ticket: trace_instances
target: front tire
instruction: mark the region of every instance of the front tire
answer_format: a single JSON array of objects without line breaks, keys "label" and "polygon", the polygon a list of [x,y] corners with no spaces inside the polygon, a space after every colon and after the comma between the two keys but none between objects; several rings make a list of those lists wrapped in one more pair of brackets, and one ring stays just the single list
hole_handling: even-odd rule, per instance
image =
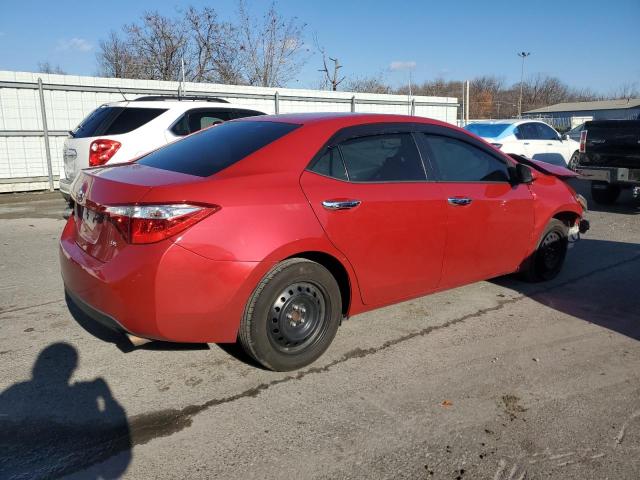
[{"label": "front tire", "polygon": [[266,368],[277,371],[288,371],[301,368],[313,362],[325,352],[334,338],[341,320],[342,308],[340,289],[333,275],[323,266],[307,259],[293,258],[281,262],[266,274],[249,299],[240,325],[239,336],[240,343],[249,355]]},{"label": "front tire", "polygon": [[553,280],[560,272],[565,260],[568,247],[568,227],[564,223],[557,219],[552,219],[545,229],[535,251],[523,264],[520,271],[520,275],[523,280],[530,282],[539,282]]},{"label": "front tire", "polygon": [[617,200],[621,192],[620,186],[608,184],[603,182],[591,182],[591,194],[594,202],[603,205],[610,205],[614,204]]}]

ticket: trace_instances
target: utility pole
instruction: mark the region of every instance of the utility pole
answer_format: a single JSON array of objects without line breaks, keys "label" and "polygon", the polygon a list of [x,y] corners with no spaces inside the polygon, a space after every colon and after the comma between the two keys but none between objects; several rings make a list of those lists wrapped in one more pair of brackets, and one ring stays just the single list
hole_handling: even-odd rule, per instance
[{"label": "utility pole", "polygon": [[461,117],[460,127],[464,127],[465,125],[465,83],[463,80],[462,85],[461,106],[461,110],[460,119]]},{"label": "utility pole", "polygon": [[409,84],[408,101],[409,115],[412,115],[411,109],[412,101],[412,72],[410,68],[409,71]]},{"label": "utility pole", "polygon": [[522,112],[522,106],[523,88],[524,68],[524,64],[525,58],[531,55],[531,53],[522,51],[523,52],[518,52],[517,55],[522,58],[521,75],[520,87],[520,91],[518,105],[518,118],[521,118]]},{"label": "utility pole", "polygon": [[465,125],[469,123],[469,118],[470,98],[470,93],[469,95],[470,87],[470,81],[466,80],[466,91],[465,110],[466,120]]}]

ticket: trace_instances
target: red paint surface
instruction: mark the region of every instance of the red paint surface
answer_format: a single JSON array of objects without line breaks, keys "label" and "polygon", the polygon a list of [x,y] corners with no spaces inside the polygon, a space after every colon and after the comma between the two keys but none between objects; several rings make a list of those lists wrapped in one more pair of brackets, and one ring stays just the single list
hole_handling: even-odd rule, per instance
[{"label": "red paint surface", "polygon": [[[85,171],[73,188],[83,189],[88,205],[95,206],[141,203],[201,203],[221,206],[220,210],[175,237],[148,245],[128,245],[108,222],[100,226],[95,243],[87,242],[79,233],[74,215],[68,221],[60,242],[61,269],[66,288],[98,310],[116,319],[128,331],[141,337],[188,342],[235,342],[238,328],[248,298],[267,271],[280,260],[309,252],[321,252],[340,261],[348,273],[351,292],[350,315],[416,296],[515,271],[524,259],[534,251],[543,229],[555,214],[570,212],[579,218],[583,213],[571,190],[558,177],[535,171],[533,184],[412,182],[408,183],[349,183],[304,171],[310,160],[336,131],[350,125],[386,122],[405,122],[435,124],[462,131],[450,125],[422,118],[400,116],[319,114],[312,116],[283,115],[276,120],[304,124],[299,129],[211,177],[203,178],[151,168],[134,163]],[[353,210],[330,211],[321,207],[322,200],[357,199],[363,203]],[[466,197],[474,199],[469,206],[451,206],[448,197]],[[254,117],[248,121],[273,121],[274,117]]]}]

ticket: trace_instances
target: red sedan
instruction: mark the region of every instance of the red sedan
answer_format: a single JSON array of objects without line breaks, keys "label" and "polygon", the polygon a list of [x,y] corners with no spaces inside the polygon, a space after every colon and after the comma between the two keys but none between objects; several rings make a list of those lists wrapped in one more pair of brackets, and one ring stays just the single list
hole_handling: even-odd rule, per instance
[{"label": "red sedan", "polygon": [[552,279],[559,273],[566,255],[569,232],[583,226],[584,202],[563,179],[574,174],[567,170],[507,156],[473,135],[444,123],[419,117],[357,114],[304,114],[255,117],[221,124],[146,155],[130,164],[84,170],[71,187],[75,209],[62,233],[60,253],[62,274],[68,297],[94,319],[136,339],[154,339],[181,342],[239,342],[263,366],[276,370],[292,370],[313,362],[328,348],[343,317],[426,294],[514,272],[535,281]]}]

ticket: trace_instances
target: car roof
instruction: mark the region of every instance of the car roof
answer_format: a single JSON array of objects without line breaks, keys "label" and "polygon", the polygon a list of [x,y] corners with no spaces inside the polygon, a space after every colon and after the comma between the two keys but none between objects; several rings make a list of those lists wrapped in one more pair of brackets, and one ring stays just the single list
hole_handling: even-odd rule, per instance
[{"label": "car roof", "polygon": [[313,113],[300,113],[267,115],[243,118],[235,121],[270,121],[296,124],[301,125],[321,125],[329,127],[341,128],[343,127],[376,123],[419,123],[436,125],[448,127],[456,129],[452,124],[429,118],[416,116],[391,114],[352,113],[350,112],[315,112]]},{"label": "car roof", "polygon": [[192,100],[185,101],[169,99],[167,100],[157,101],[153,100],[147,101],[146,100],[136,101],[131,100],[127,101],[123,101],[111,102],[104,104],[104,106],[113,107],[142,108],[159,108],[185,111],[195,108],[205,108],[213,110],[225,110],[236,109],[258,111],[256,109],[235,104]]},{"label": "car roof", "polygon": [[511,125],[515,126],[520,125],[524,123],[528,123],[532,122],[537,123],[543,123],[548,126],[544,121],[536,119],[528,119],[511,119],[489,120],[484,120],[472,121],[467,125],[476,124],[482,124],[486,125],[488,124],[507,125]]}]

